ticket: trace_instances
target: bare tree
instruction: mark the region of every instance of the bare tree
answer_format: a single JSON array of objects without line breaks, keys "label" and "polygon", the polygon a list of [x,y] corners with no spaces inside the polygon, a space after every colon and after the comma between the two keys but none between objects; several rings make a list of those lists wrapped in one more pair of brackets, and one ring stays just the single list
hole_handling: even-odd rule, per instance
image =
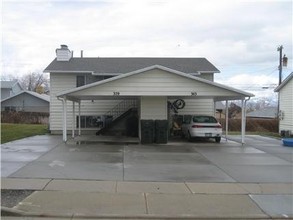
[{"label": "bare tree", "polygon": [[27,90],[30,91],[32,91],[40,93],[49,93],[49,80],[48,76],[42,73],[29,73],[20,78],[19,81],[22,87]]}]

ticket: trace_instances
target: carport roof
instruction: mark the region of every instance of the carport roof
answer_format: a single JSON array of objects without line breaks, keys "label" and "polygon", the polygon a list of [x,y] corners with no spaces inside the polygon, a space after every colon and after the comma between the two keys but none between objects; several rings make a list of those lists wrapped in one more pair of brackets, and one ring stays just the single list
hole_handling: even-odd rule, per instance
[{"label": "carport roof", "polygon": [[[227,97],[219,96],[218,94],[214,94],[210,97],[217,101],[224,100],[229,100],[244,99],[247,97],[253,97],[254,95],[250,93],[230,87],[217,83],[184,73],[170,68],[158,65],[154,65],[148,67],[127,73],[123,74],[104,80],[93,83],[69,90],[63,91],[57,94],[57,97],[66,97],[70,100],[77,101],[77,100],[96,99],[106,98],[104,97],[100,97],[98,93],[95,97],[87,97],[87,95],[76,95],[80,92],[84,93],[87,89],[91,89],[91,88],[100,86],[107,83],[115,81],[141,73],[155,69],[163,70],[164,71],[175,74],[188,79],[203,83],[207,86],[223,89],[227,91],[232,93],[234,95]],[[139,96],[135,93],[124,97],[125,98],[134,97]],[[108,95],[107,99],[121,98],[122,96],[115,97]],[[178,94],[169,98],[177,97],[181,95]],[[200,95],[195,97],[200,98]],[[193,95],[191,98],[195,98]],[[188,98],[187,96],[183,98]]]}]

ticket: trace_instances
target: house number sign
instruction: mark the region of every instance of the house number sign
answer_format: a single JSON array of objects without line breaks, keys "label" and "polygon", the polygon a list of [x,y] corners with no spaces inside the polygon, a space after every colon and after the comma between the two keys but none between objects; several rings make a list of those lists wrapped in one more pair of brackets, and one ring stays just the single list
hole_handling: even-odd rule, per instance
[{"label": "house number sign", "polygon": [[197,92],[191,92],[191,96],[197,96]]},{"label": "house number sign", "polygon": [[114,91],[113,94],[115,96],[119,96],[120,94],[120,92]]}]

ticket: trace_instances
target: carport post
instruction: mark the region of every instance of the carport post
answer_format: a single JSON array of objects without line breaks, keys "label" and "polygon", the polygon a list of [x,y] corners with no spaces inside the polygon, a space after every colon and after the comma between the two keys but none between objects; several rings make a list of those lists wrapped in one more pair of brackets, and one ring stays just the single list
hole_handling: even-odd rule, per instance
[{"label": "carport post", "polygon": [[79,125],[78,129],[78,133],[79,137],[81,134],[81,101],[79,101],[78,104],[78,112],[79,110],[78,115],[78,123]]},{"label": "carport post", "polygon": [[228,100],[226,100],[226,108],[225,112],[226,110],[225,115],[225,136],[227,142],[228,128],[228,115],[229,117],[228,112]]},{"label": "carport post", "polygon": [[67,102],[66,98],[63,98],[62,102],[63,104],[63,121],[62,119],[63,125],[63,141],[66,142],[67,140],[67,117],[66,119],[67,115]]},{"label": "carport post", "polygon": [[246,108],[246,103],[242,98],[241,102],[242,106],[242,110],[241,119],[242,119],[241,124],[241,142],[243,146],[245,143],[245,128],[246,120],[245,116]]},{"label": "carport post", "polygon": [[72,138],[76,137],[75,136],[75,128],[74,130],[75,126],[75,103],[73,100],[73,106],[72,104],[73,108],[72,111],[73,109],[72,114]]}]

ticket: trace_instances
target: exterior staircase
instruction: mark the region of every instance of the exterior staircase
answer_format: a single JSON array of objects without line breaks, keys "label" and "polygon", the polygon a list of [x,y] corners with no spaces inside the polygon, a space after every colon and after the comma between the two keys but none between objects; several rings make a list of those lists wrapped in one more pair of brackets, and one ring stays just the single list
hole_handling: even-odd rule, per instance
[{"label": "exterior staircase", "polygon": [[112,121],[114,121],[123,114],[127,111],[132,108],[137,108],[137,101],[135,100],[124,100],[120,102],[114,107],[112,109],[106,113],[106,117],[111,117],[112,119]]},{"label": "exterior staircase", "polygon": [[132,115],[130,114],[136,113],[137,115],[137,101],[135,100],[124,100],[120,102],[109,111],[105,114],[105,118],[104,127],[99,130],[96,134],[97,135],[125,135],[126,123],[127,119]]}]

